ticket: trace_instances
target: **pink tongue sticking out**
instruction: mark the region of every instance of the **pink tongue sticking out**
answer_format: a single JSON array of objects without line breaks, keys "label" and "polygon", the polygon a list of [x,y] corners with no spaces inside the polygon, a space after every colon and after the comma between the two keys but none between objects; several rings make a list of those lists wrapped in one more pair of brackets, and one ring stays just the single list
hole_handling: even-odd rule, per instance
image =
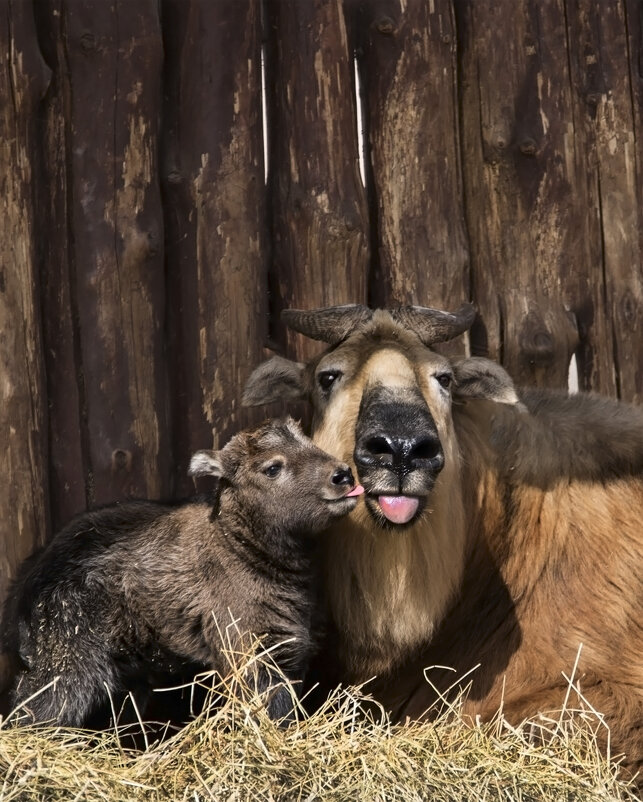
[{"label": "pink tongue sticking out", "polygon": [[418,509],[419,501],[417,498],[402,496],[386,496],[382,495],[377,498],[382,512],[387,519],[392,522],[398,524],[408,523],[413,517]]},{"label": "pink tongue sticking out", "polygon": [[354,489],[345,496],[346,498],[351,497],[353,497],[361,495],[365,492],[363,487],[360,484],[356,485]]}]

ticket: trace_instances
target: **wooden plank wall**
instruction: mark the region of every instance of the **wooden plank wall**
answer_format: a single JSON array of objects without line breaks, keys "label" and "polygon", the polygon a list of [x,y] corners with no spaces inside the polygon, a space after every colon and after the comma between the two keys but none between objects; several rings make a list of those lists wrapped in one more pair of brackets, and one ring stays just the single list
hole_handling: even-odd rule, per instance
[{"label": "wooden plank wall", "polygon": [[[3,481],[0,487],[0,598],[18,562],[78,510],[129,496],[174,497],[191,491],[185,472],[191,450],[217,444],[264,413],[239,408],[242,384],[271,344],[301,359],[319,346],[284,331],[278,317],[280,309],[367,301],[375,305],[413,303],[452,308],[471,298],[481,311],[470,338],[470,351],[500,360],[520,383],[565,387],[571,355],[576,355],[579,386],[639,403],[643,398],[642,18],[637,0],[170,0],[0,0],[0,429]],[[361,177],[357,107],[365,134],[364,182]],[[269,157],[265,181],[264,133]]]}]

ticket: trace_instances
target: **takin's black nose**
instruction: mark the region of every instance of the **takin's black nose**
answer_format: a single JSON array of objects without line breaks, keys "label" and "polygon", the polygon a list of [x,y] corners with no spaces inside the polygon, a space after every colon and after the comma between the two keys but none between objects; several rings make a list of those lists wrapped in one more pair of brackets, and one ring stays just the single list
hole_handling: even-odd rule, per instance
[{"label": "takin's black nose", "polygon": [[422,470],[436,474],[444,467],[444,454],[435,422],[424,399],[416,388],[391,388],[376,386],[366,392],[363,396],[356,426],[356,442],[354,452],[354,460],[361,478],[365,472],[381,469],[392,471],[401,479],[413,471]]},{"label": "takin's black nose", "polygon": [[393,436],[383,433],[374,434],[366,432],[356,443],[354,458],[358,468],[386,468],[401,476],[412,471],[424,469],[436,473],[440,471],[444,465],[444,456],[440,440],[437,435]]}]

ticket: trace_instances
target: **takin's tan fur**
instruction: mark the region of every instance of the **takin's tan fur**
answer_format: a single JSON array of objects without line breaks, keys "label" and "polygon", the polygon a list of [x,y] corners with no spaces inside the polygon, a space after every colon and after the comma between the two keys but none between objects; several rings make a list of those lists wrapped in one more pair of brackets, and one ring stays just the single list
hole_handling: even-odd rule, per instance
[{"label": "takin's tan fur", "polygon": [[[339,672],[332,679],[363,681],[377,673],[378,679],[369,687],[398,719],[421,717],[440,695],[470,684],[464,713],[491,717],[502,704],[505,716],[514,723],[542,712],[581,705],[567,679],[575,668],[573,680],[588,704],[604,715],[610,732],[612,754],[624,752],[632,769],[642,768],[643,750],[643,410],[593,396],[526,391],[518,404],[509,378],[496,365],[476,383],[482,359],[453,364],[427,347],[427,340],[382,311],[363,313],[351,332],[342,307],[335,313],[342,325],[340,342],[312,332],[310,320],[294,327],[334,346],[305,367],[277,358],[255,370],[246,392],[247,403],[271,401],[282,393],[310,398],[314,409],[314,440],[325,450],[351,463],[362,396],[374,381],[398,388],[419,387],[436,423],[446,458],[422,517],[405,528],[382,528],[362,504],[334,528],[326,540],[326,592],[335,633],[321,661],[325,669],[334,658]],[[447,366],[455,372],[452,408],[437,391],[432,377]],[[317,382],[323,371],[340,371],[328,398],[322,394]]]},{"label": "takin's tan fur", "polygon": [[[598,399],[569,399],[556,395],[532,393],[525,398],[529,409],[539,402],[543,407],[535,420],[514,408],[474,401],[454,413],[461,453],[466,454],[462,483],[467,488],[468,552],[460,595],[426,648],[382,684],[382,696],[399,717],[419,717],[435,699],[434,689],[419,676],[420,666],[447,665],[457,672],[428,671],[428,678],[440,692],[448,689],[457,677],[475,669],[463,684],[472,683],[463,712],[490,718],[501,706],[510,722],[561,708],[569,690],[568,678],[576,666],[573,679],[588,704],[603,715],[610,729],[612,753],[626,753],[630,766],[640,770],[643,752],[643,477],[631,474],[634,444],[643,455],[643,416],[640,411]],[[628,425],[620,471],[616,447],[612,464],[600,470],[604,441],[625,436],[618,426],[604,425],[611,415]],[[576,421],[580,464],[573,468],[575,444],[573,430],[563,433],[576,407],[586,407]],[[596,462],[579,453],[592,438],[598,453]],[[574,709],[584,704],[573,691],[567,704]],[[606,741],[607,731],[598,733]]]}]

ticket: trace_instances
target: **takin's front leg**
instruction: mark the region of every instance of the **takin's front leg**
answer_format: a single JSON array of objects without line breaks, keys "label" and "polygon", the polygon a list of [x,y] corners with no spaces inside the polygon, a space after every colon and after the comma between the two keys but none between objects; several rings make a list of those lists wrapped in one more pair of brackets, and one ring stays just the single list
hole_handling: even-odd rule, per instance
[{"label": "takin's front leg", "polygon": [[255,658],[249,657],[248,649],[241,652],[246,655],[247,665],[232,665],[225,659],[218,656],[212,660],[211,667],[221,679],[222,684],[228,688],[228,692],[250,711],[256,708],[258,698],[270,717],[281,726],[288,726],[294,719],[296,701],[288,678],[275,666],[263,661],[261,656]]},{"label": "takin's front leg", "polygon": [[258,670],[256,680],[257,691],[265,701],[268,714],[272,720],[278,722],[280,726],[285,727],[294,722],[295,714],[294,710],[295,702],[292,691],[283,676],[267,666],[261,666]]}]

